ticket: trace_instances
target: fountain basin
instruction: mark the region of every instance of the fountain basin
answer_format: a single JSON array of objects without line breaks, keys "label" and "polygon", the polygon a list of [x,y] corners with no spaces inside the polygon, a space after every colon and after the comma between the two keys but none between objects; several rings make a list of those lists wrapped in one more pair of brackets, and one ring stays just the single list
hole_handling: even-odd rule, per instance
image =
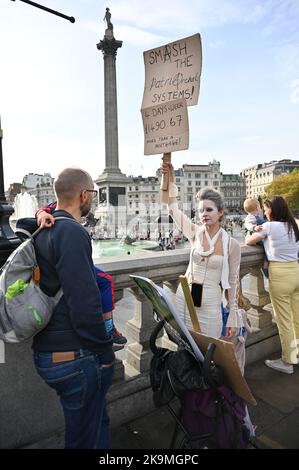
[{"label": "fountain basin", "polygon": [[136,252],[140,253],[144,250],[153,250],[160,249],[158,243],[151,241],[144,240],[136,241],[131,244],[127,244],[118,240],[92,240],[92,250],[93,258],[105,257],[128,256]]},{"label": "fountain basin", "polygon": [[139,249],[146,250],[151,250],[155,251],[159,250],[160,252],[160,247],[158,243],[154,241],[146,240],[138,240],[134,242],[129,246],[133,246]]}]

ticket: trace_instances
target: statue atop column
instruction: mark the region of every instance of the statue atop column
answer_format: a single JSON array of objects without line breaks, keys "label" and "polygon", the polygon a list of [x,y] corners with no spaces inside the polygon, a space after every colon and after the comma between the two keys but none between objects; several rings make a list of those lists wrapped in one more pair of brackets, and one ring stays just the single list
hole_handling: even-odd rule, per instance
[{"label": "statue atop column", "polygon": [[112,31],[113,31],[113,24],[111,22],[111,16],[110,9],[108,8],[106,8],[106,12],[104,17],[103,20],[104,22],[105,20],[107,24],[107,28]]},{"label": "statue atop column", "polygon": [[104,57],[108,55],[116,56],[117,49],[122,46],[122,41],[118,41],[114,39],[113,25],[111,21],[111,15],[110,10],[107,6],[103,21],[105,21],[107,25],[104,36],[103,40],[98,43],[97,46],[98,49],[103,51]]}]

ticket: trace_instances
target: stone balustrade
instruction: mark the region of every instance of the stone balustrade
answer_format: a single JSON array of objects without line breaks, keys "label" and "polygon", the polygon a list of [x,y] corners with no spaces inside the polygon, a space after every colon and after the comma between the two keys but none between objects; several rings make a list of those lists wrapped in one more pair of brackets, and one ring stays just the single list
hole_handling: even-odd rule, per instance
[{"label": "stone balustrade", "polygon": [[[127,323],[127,330],[133,341],[127,344],[124,351],[125,359],[117,359],[115,380],[108,397],[112,427],[127,422],[150,411],[153,407],[148,371],[151,357],[149,341],[154,322],[151,308],[141,292],[130,278],[130,274],[145,276],[162,286],[166,286],[173,291],[177,288],[179,275],[183,274],[187,268],[189,257],[189,249],[184,249],[168,252],[150,252],[140,253],[121,258],[94,260],[101,268],[113,275],[115,281],[116,301],[122,299],[125,288],[134,297],[134,310],[131,318]],[[0,448],[14,448],[41,441],[46,438],[63,432],[63,417],[56,394],[45,385],[35,372],[32,361],[32,352],[29,344],[5,345],[6,363],[0,365]],[[276,328],[272,321],[270,301],[260,269],[263,258],[262,248],[243,246],[240,275],[242,282],[242,295],[247,306],[250,319],[256,331],[247,339],[247,362],[252,362],[278,349],[279,343]]]}]

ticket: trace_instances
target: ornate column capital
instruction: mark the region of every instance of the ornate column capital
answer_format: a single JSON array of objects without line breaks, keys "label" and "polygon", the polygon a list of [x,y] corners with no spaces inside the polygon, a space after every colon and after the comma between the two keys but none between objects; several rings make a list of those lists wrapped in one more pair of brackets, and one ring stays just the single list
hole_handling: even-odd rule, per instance
[{"label": "ornate column capital", "polygon": [[117,51],[118,48],[122,47],[122,41],[119,41],[114,38],[107,38],[105,34],[103,41],[102,39],[97,45],[97,49],[102,51],[105,59],[106,56],[111,56],[116,57]]}]

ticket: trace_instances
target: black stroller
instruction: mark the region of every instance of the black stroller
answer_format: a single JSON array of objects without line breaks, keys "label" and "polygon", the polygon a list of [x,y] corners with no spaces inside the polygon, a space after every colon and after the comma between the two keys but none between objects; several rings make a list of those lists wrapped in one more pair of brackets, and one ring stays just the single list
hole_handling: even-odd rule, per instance
[{"label": "black stroller", "polygon": [[[156,340],[160,332],[165,325],[165,320],[160,320],[152,332],[150,340],[150,347],[153,353],[150,369],[150,377],[154,402],[157,407],[166,406],[175,420],[175,428],[171,439],[170,448],[173,449],[180,437],[179,449],[195,449],[226,448],[245,449],[250,441],[249,432],[243,421],[245,402],[224,385],[224,375],[222,369],[213,362],[213,356],[216,346],[213,342],[209,344],[203,363],[198,362],[189,348],[182,348],[181,343],[177,352],[156,346]],[[166,328],[170,340],[175,340]]]},{"label": "black stroller", "polygon": [[[247,410],[245,401],[224,384],[224,372],[213,360],[216,347],[220,347],[217,339],[214,343],[211,337],[204,357],[189,331],[180,319],[166,292],[150,280],[144,277],[134,275],[130,276],[141,289],[153,307],[153,311],[159,321],[151,334],[150,345],[153,355],[150,367],[150,376],[154,403],[158,407],[167,405],[168,409],[175,419],[176,424],[171,443],[171,449],[175,444],[179,431],[183,432],[183,437],[180,448],[246,448],[249,441],[249,429],[244,423]],[[178,350],[174,351],[156,346],[156,339],[160,335],[164,326],[170,340],[178,345]],[[179,412],[173,408],[179,404]]]}]

